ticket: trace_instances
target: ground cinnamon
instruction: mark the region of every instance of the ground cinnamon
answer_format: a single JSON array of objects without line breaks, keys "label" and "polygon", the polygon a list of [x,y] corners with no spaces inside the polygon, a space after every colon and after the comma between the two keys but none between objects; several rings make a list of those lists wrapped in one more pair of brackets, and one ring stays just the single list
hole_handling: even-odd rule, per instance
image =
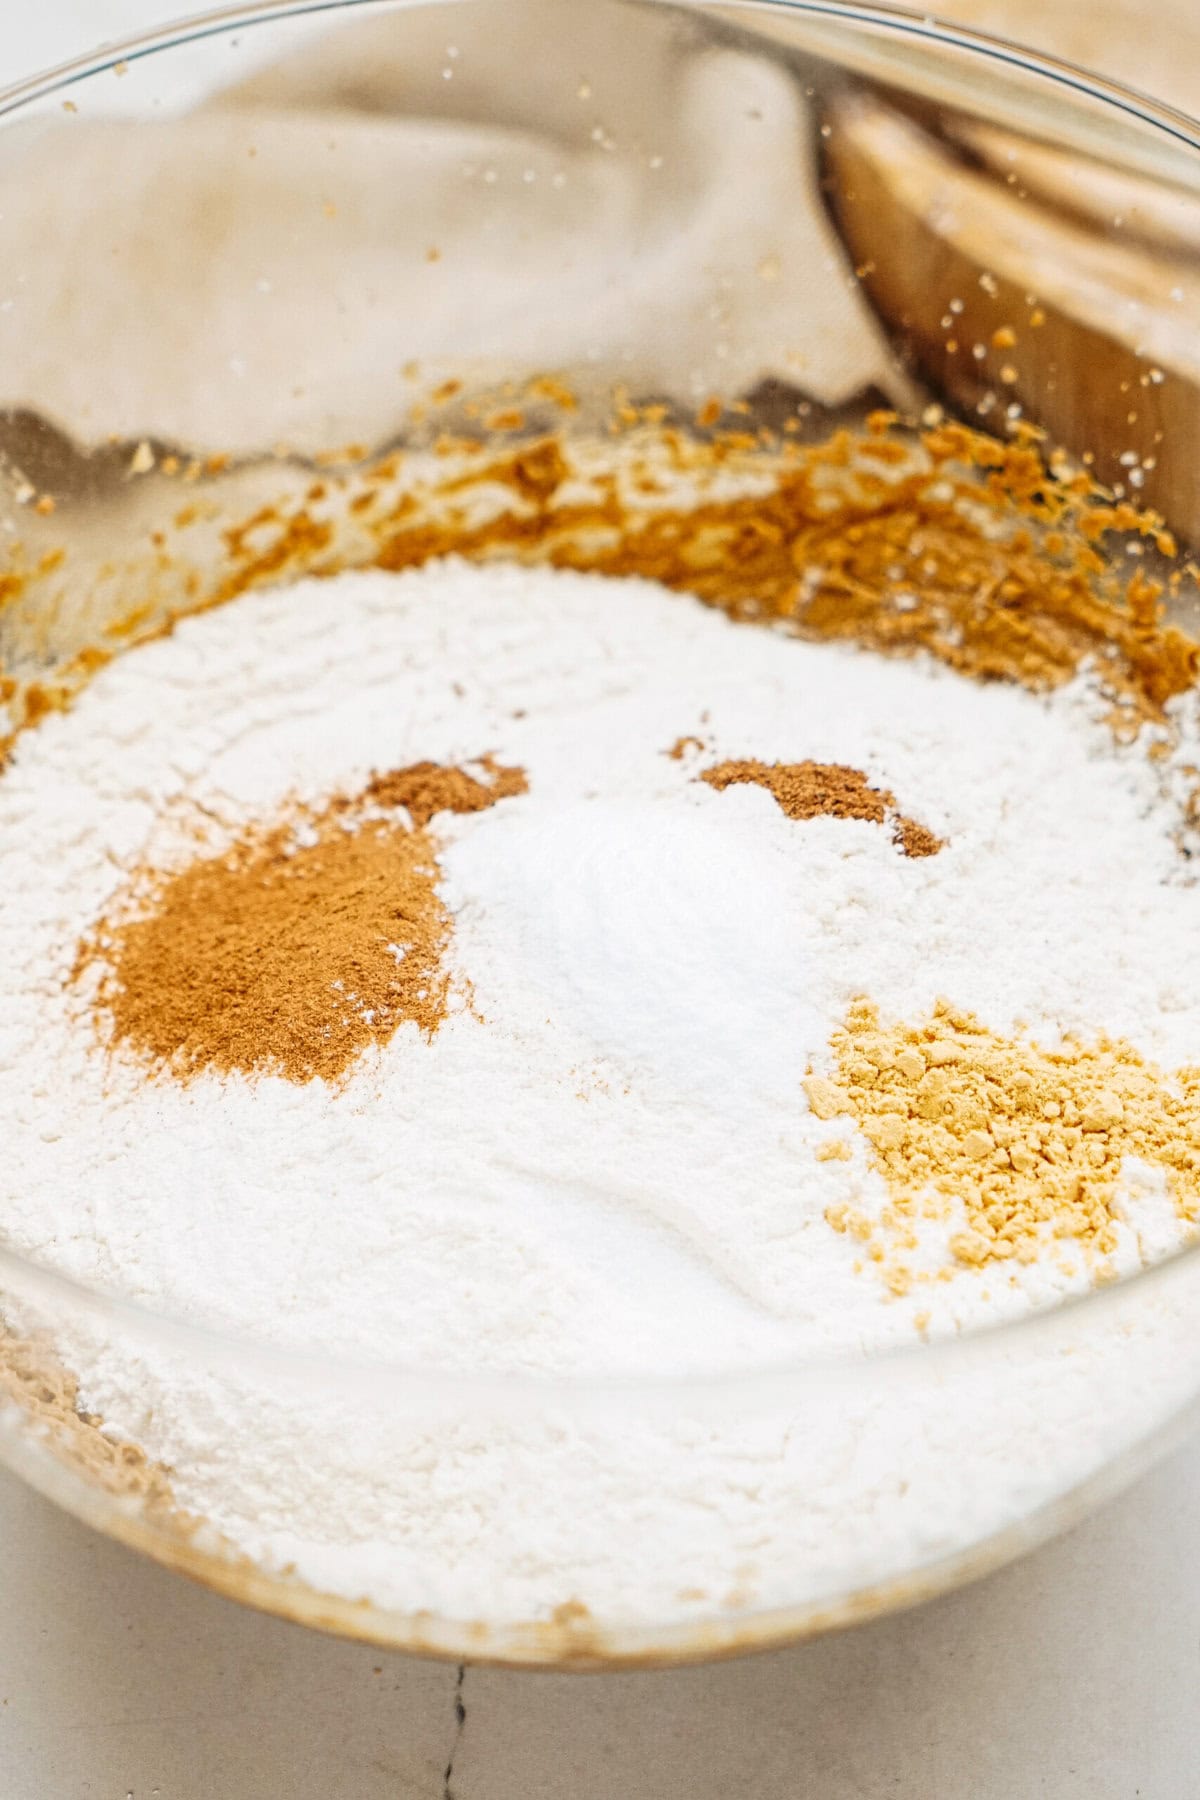
[{"label": "ground cinnamon", "polygon": [[906,856],[916,858],[937,854],[944,842],[922,824],[898,812],[892,791],[871,786],[863,772],[847,765],[806,762],[768,765],[753,759],[727,760],[702,772],[700,778],[720,792],[735,784],[751,783],[769,791],[789,818],[803,820],[822,816],[865,821],[881,825],[891,822],[893,840]]},{"label": "ground cinnamon", "polygon": [[421,829],[441,810],[465,815],[486,810],[501,799],[524,794],[529,786],[523,769],[501,766],[489,755],[479,759],[486,779],[479,779],[464,768],[450,767],[426,761],[372,776],[361,798],[374,806],[405,808],[415,828]]},{"label": "ground cinnamon", "polygon": [[432,1035],[447,1012],[448,978],[441,966],[451,924],[437,891],[436,843],[426,827],[438,812],[474,812],[526,790],[525,773],[484,760],[483,779],[463,769],[424,763],[374,776],[358,796],[337,796],[320,810],[293,808],[287,817],[248,831],[218,855],[202,855],[165,874],[147,870],[80,949],[75,978],[99,968],[98,999],[108,1023],[110,1042],[186,1079],[202,1071],[275,1073],[300,1084],[316,1077],[337,1082],[370,1044],[384,1045],[403,1022]]}]

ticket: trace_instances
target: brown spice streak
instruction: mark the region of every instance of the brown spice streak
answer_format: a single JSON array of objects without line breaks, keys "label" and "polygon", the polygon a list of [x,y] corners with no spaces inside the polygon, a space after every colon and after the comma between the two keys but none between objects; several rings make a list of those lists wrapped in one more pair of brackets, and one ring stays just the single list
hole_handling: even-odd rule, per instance
[{"label": "brown spice streak", "polygon": [[823,816],[864,821],[881,825],[891,820],[893,841],[908,858],[935,855],[943,846],[943,841],[919,822],[898,813],[892,791],[870,786],[863,772],[847,765],[810,762],[768,765],[753,759],[728,760],[702,772],[700,778],[719,791],[738,784],[753,784],[768,790],[789,819],[805,820]]},{"label": "brown spice streak", "polygon": [[386,1043],[406,1021],[431,1036],[446,1015],[449,983],[441,967],[451,922],[437,892],[436,843],[425,828],[437,812],[475,812],[526,790],[524,773],[485,760],[486,783],[462,769],[424,763],[374,776],[358,796],[337,796],[319,811],[295,807],[283,821],[248,830],[224,853],[199,857],[168,873],[142,872],[115,916],[102,922],[79,949],[74,978],[99,967],[98,1001],[109,1021],[109,1041],[186,1080],[202,1071],[278,1074],[294,1082],[343,1079],[362,1050]]},{"label": "brown spice streak", "polygon": [[403,807],[408,811],[414,827],[421,830],[437,812],[448,811],[458,814],[471,814],[488,809],[501,799],[523,795],[529,790],[525,773],[521,768],[500,766],[490,754],[479,759],[488,781],[479,780],[463,768],[445,766],[426,761],[371,777],[362,797],[372,804],[388,808]]},{"label": "brown spice streak", "polygon": [[682,761],[689,751],[703,751],[704,744],[701,738],[689,734],[678,737],[664,754],[672,761]]}]

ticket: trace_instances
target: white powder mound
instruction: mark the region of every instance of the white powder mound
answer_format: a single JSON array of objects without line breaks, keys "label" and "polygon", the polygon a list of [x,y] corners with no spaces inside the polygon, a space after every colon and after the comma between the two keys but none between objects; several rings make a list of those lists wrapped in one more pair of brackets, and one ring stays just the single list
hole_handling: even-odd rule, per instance
[{"label": "white powder mound", "polygon": [[[170,1315],[302,1349],[446,1370],[670,1378],[914,1341],[917,1310],[938,1336],[989,1322],[1088,1286],[1087,1266],[1062,1254],[1005,1274],[971,1270],[897,1300],[824,1215],[839,1200],[878,1213],[887,1194],[858,1143],[849,1161],[817,1160],[822,1140],[858,1135],[811,1115],[801,1085],[858,995],[915,1024],[944,996],[995,1030],[1120,1035],[1169,1068],[1200,1055],[1200,961],[1191,954],[1198,901],[1180,877],[1176,808],[1146,755],[1115,748],[1084,685],[1052,699],[745,626],[647,583],[446,562],[409,575],[361,574],[246,597],[116,661],[75,706],[24,738],[0,784],[0,1122],[0,1243]],[[432,1420],[402,1391],[287,1389],[278,1377],[94,1330],[73,1344],[88,1406],[175,1468],[177,1496],[268,1565],[294,1564],[318,1586],[393,1607],[535,1618],[573,1597],[614,1618],[763,1604],[862,1570],[865,1531],[874,1579],[963,1545],[1081,1477],[1120,1426],[1089,1351],[1055,1372],[1035,1357],[1016,1414],[979,1428],[995,1395],[977,1371],[959,1403],[931,1373],[927,1412],[874,1393],[775,1400],[763,1419],[645,1418],[618,1400],[619,1430],[581,1401],[519,1419],[438,1398]],[[527,771],[529,792],[477,815],[435,818],[457,1000],[431,1041],[406,1024],[339,1089],[278,1079],[150,1079],[128,1055],[105,1056],[68,980],[78,942],[138,867],[183,855],[199,808],[215,842],[297,798],[318,802],[413,761],[466,764],[487,753]],[[938,855],[908,859],[874,823],[788,817],[762,788],[712,789],[697,774],[729,758],[851,764],[945,842]],[[1132,1171],[1115,1266],[1126,1271],[1177,1241],[1161,1186]],[[1169,1320],[1157,1317],[1122,1363],[1104,1346],[1103,1381],[1124,1366],[1145,1422]],[[975,1448],[949,1469],[969,1420]],[[704,750],[665,754],[690,733]]]}]

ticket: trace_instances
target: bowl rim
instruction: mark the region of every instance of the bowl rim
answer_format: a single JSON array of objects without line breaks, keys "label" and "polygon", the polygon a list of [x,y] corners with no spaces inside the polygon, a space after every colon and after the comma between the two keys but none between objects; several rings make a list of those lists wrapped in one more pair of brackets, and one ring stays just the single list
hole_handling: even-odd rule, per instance
[{"label": "bowl rim", "polygon": [[[1193,149],[1200,150],[1200,119],[1127,83],[1118,82],[1051,53],[1035,50],[1005,36],[953,23],[889,0],[860,4],[858,0],[634,0],[637,5],[701,13],[711,11],[779,13],[838,22],[854,30],[888,32],[967,52],[1048,80],[1121,111],[1172,136]],[[192,43],[289,19],[341,13],[403,11],[458,4],[461,0],[246,0],[178,16],[150,29],[107,41],[97,48],[0,87],[0,119],[20,107],[96,75]]]},{"label": "bowl rim", "polygon": [[[1029,1343],[1036,1334],[1056,1332],[1062,1320],[1085,1313],[1094,1321],[1119,1308],[1132,1290],[1143,1296],[1170,1284],[1180,1267],[1200,1262],[1199,1236],[1152,1264],[1031,1311],[927,1342],[918,1338],[865,1350],[853,1346],[722,1369],[653,1376],[579,1372],[556,1374],[464,1370],[294,1347],[235,1328],[167,1313],[100,1285],[92,1286],[0,1243],[0,1291],[28,1295],[122,1327],[136,1337],[170,1340],[180,1348],[219,1360],[253,1358],[295,1378],[377,1385],[409,1387],[422,1395],[534,1402],[570,1394],[586,1401],[708,1394],[733,1398],[752,1389],[758,1401],[773,1386],[786,1395],[801,1380],[861,1379],[864,1370],[904,1370],[914,1358],[962,1358],[982,1346]],[[940,21],[904,6],[841,0],[634,0],[634,4],[700,14],[711,11],[789,15],[841,24],[851,32],[904,37],[1017,69],[1126,114],[1200,155],[1200,120],[1129,87],[1001,37]],[[97,75],[206,40],[299,18],[403,11],[454,6],[460,0],[254,0],[185,16],[110,43],[0,88],[0,122]]]}]

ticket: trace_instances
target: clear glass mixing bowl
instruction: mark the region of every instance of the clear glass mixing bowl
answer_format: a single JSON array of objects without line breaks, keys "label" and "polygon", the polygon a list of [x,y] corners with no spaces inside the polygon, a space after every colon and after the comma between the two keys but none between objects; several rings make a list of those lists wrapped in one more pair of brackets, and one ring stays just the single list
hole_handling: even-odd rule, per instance
[{"label": "clear glass mixing bowl", "polygon": [[[593,468],[620,454],[626,424],[774,478],[783,448],[817,443],[885,406],[926,424],[955,415],[1002,436],[1025,424],[1121,498],[1156,507],[1179,540],[1176,605],[1189,616],[1200,435],[1200,134],[1187,120],[1065,67],[897,12],[820,3],[660,4],[655,0],[468,0],[311,2],[237,9],[182,24],[11,90],[0,103],[0,678],[10,728],[68,700],[102,658],[250,585],[395,556],[411,472],[497,455],[521,520],[506,553],[533,554],[564,478],[547,437]],[[970,1578],[1067,1523],[1173,1440],[1200,1396],[1200,1258],[1192,1250],[1077,1302],[988,1332],[912,1349],[690,1380],[537,1380],[354,1363],[229,1335],[218,1320],[165,1319],[0,1249],[0,1456],[31,1483],[98,1528],[235,1597],[334,1631],[433,1654],[566,1668],[666,1661],[760,1647],[877,1614]],[[187,1512],[188,1468],[111,1439],[76,1403],[75,1371],[107,1358],[138,1360],[159,1442],[169,1446],[172,1397],[201,1382],[239,1427],[237,1480],[269,1511],[290,1466],[343,1496],[347,1534],[367,1545],[388,1603],[357,1598],[330,1543],[308,1544],[292,1568],[245,1552]],[[464,1508],[453,1565],[432,1571],[405,1537],[380,1532],[379,1490],[440,1506],[437,1469],[465,1455],[489,1460],[504,1509]],[[637,1604],[589,1605],[589,1574],[615,1528],[595,1499],[621,1471],[637,1519],[622,1550]],[[773,1485],[762,1515],[697,1509],[678,1486],[688,1455]],[[499,1602],[496,1571],[519,1569],[551,1544],[556,1589],[528,1608]],[[871,1504],[853,1529],[824,1504],[832,1473],[853,1469]],[[737,1549],[735,1589],[712,1582]]]}]

